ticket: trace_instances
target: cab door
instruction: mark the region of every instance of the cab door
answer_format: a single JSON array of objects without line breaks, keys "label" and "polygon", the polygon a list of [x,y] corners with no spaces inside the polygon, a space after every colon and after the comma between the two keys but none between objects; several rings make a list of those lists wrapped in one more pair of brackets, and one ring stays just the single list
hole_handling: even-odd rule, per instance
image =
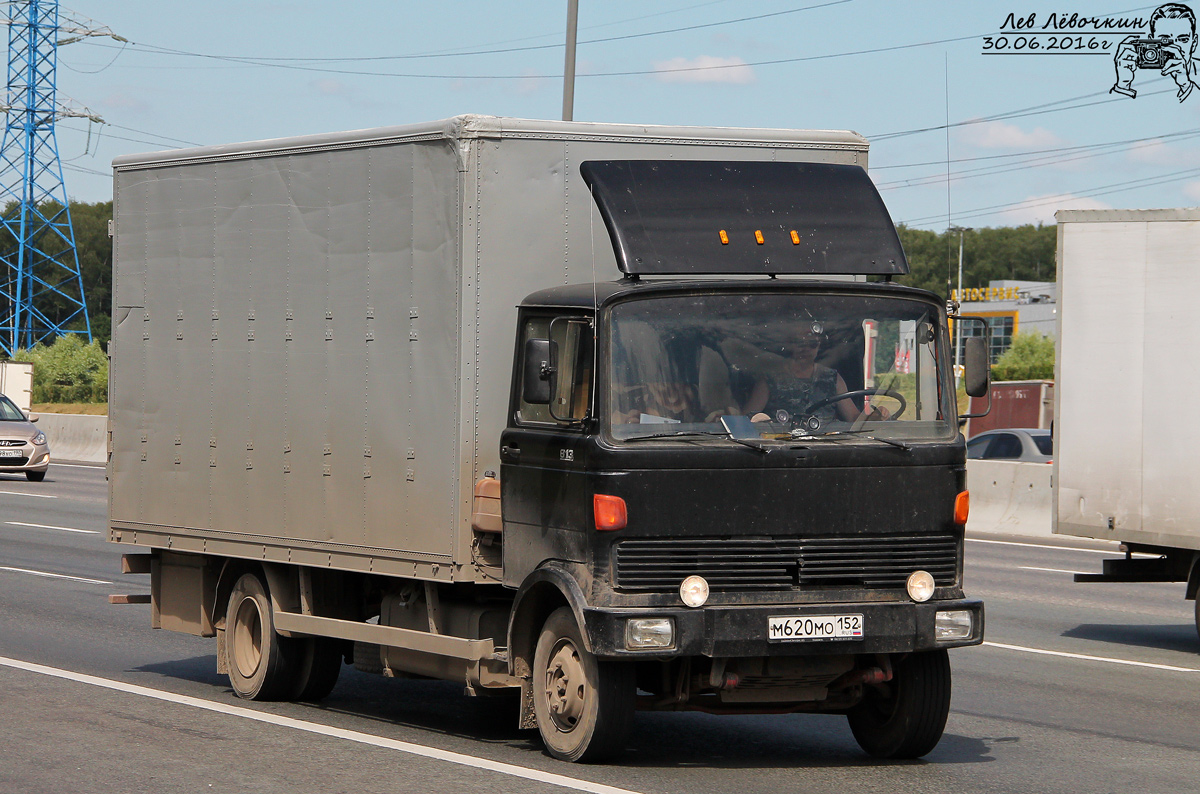
[{"label": "cab door", "polygon": [[[587,439],[592,423],[594,398],[594,319],[576,314],[531,312],[522,315],[515,363],[516,371],[508,425],[501,438],[501,505],[503,525],[504,583],[518,587],[527,575],[548,559],[585,563],[587,534],[593,523],[591,494],[586,475]],[[529,401],[531,394],[525,384],[528,379],[541,379],[544,393]]]}]

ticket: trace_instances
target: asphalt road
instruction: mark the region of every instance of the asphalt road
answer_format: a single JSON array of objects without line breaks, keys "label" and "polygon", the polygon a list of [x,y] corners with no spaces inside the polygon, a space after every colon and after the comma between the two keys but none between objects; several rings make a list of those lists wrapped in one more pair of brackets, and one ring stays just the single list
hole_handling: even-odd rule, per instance
[{"label": "asphalt road", "polygon": [[0,756],[0,792],[507,792],[860,792],[1187,792],[1200,788],[1200,644],[1182,585],[1084,585],[1071,582],[1072,571],[1098,571],[1104,553],[990,538],[968,541],[967,591],[987,601],[987,646],[952,651],[955,687],[948,729],[941,744],[922,762],[880,763],[862,754],[841,717],[804,715],[727,717],[640,713],[629,752],[615,765],[585,766],[556,763],[542,752],[535,732],[518,731],[505,703],[464,698],[455,684],[381,679],[346,668],[333,694],[323,704],[256,704],[238,700],[215,670],[215,641],[149,629],[149,606],[109,606],[107,594],[148,592],[148,576],[119,576],[119,550],[104,543],[105,485],[102,468],[54,466],[43,484],[0,476]]}]

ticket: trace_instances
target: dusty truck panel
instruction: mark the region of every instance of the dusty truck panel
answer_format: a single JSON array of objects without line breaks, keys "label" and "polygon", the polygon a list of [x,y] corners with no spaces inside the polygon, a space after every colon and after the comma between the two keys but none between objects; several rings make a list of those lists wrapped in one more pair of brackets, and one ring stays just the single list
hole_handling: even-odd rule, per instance
[{"label": "dusty truck panel", "polygon": [[340,569],[402,572],[435,579],[495,579],[497,573],[472,566],[471,500],[474,482],[499,466],[498,450],[511,377],[514,306],[528,293],[557,284],[610,280],[618,275],[606,230],[577,171],[586,158],[708,157],[866,163],[866,142],[850,133],[665,128],[463,117],[432,124],[126,157],[116,160],[116,324],[113,384],[112,528],[122,541],[199,552],[207,541],[225,541],[251,557],[286,560],[298,556]]},{"label": "dusty truck panel", "polygon": [[1064,211],[1059,213],[1059,347],[1055,415],[1056,533],[1200,550],[1200,496],[1190,484],[1189,464],[1200,438],[1179,415],[1179,398],[1200,386],[1200,376],[1186,363],[1192,359],[1185,325],[1192,312],[1186,292],[1177,287],[1195,268],[1195,252],[1200,249],[1200,210]]}]

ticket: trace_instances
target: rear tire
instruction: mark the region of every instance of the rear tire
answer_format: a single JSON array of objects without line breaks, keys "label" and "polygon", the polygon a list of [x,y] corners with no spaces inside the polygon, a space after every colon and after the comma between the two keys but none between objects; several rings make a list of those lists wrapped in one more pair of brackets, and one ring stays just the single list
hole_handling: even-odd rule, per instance
[{"label": "rear tire", "polygon": [[561,607],[548,617],[537,641],[533,671],[534,706],[539,731],[548,752],[555,758],[566,761],[594,762],[612,757],[623,749],[632,725],[636,699],[635,672],[633,664],[601,661],[585,649],[581,632],[569,607]]},{"label": "rear tire", "polygon": [[911,654],[894,664],[893,680],[879,687],[866,687],[863,700],[848,713],[849,726],[861,748],[874,757],[890,759],[910,759],[922,756],[933,750],[943,734],[949,711],[951,691],[951,670],[947,653],[944,649]]},{"label": "rear tire", "polygon": [[25,474],[28,480],[34,482],[40,482],[44,480],[46,475],[46,471],[27,471]]},{"label": "rear tire", "polygon": [[286,699],[293,695],[297,682],[298,653],[303,650],[296,639],[282,637],[274,631],[271,603],[265,586],[254,573],[245,573],[236,581],[230,594],[226,614],[226,649],[228,676],[233,689],[240,698],[260,701]]},{"label": "rear tire", "polygon": [[317,637],[309,639],[301,640],[300,653],[300,668],[293,686],[292,700],[315,702],[322,700],[330,694],[338,681],[344,657],[343,641],[326,637]]}]

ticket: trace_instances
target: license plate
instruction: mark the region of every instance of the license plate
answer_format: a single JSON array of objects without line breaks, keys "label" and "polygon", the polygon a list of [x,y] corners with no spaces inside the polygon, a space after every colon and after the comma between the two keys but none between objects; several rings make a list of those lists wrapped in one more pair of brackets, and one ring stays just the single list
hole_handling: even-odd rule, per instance
[{"label": "license plate", "polygon": [[11,457],[15,458],[23,456],[23,452],[18,449],[0,449],[0,458],[6,458]]},{"label": "license plate", "polygon": [[863,616],[859,614],[839,615],[782,617],[768,617],[768,640],[775,641],[821,640],[834,639],[863,639]]}]

